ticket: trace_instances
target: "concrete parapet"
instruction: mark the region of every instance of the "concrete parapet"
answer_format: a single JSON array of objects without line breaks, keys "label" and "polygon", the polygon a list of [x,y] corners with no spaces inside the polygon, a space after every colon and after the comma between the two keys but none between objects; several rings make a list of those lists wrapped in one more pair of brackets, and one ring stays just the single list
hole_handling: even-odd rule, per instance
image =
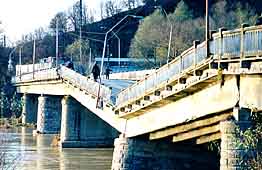
[{"label": "concrete parapet", "polygon": [[38,99],[38,104],[37,123],[37,130],[39,133],[50,134],[56,134],[60,132],[61,120],[61,98],[57,96],[40,96]]},{"label": "concrete parapet", "polygon": [[149,141],[148,139],[139,137],[133,138],[126,138],[121,134],[120,137],[115,140],[115,146],[113,155],[112,166],[111,170],[133,170],[137,169],[142,170],[147,170],[151,169],[160,170],[170,170],[174,169],[179,170],[191,169],[198,170],[204,170],[217,169],[216,164],[216,159],[214,155],[206,151],[196,147],[188,145],[176,144],[170,142],[165,140],[161,141]]}]

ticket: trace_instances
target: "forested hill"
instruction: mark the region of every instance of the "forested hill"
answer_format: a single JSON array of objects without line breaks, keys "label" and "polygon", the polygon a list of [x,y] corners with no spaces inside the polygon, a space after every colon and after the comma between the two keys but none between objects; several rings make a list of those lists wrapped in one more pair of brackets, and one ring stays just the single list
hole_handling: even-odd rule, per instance
[{"label": "forested hill", "polygon": [[[177,5],[181,0],[157,0],[159,1],[151,0],[145,0],[145,5],[131,10],[119,13],[113,16],[91,24],[86,25],[84,29],[87,32],[91,31],[92,32],[104,32],[104,33],[108,30],[120,20],[128,14],[138,15],[145,17],[150,15],[156,10],[156,6],[160,6],[165,9],[167,13],[173,13]],[[121,40],[121,56],[124,57],[128,54],[131,42],[138,28],[139,23],[138,20],[130,19],[129,21],[121,23],[120,26],[114,29],[118,34],[117,34]],[[256,13],[260,15],[262,11],[262,0],[227,0],[227,8],[233,9],[238,7],[240,5],[245,6],[246,3],[250,7],[256,11]],[[205,13],[205,0],[183,0],[189,6],[189,10],[192,11],[194,18],[200,17],[204,17]],[[118,56],[118,48],[117,39],[111,35],[110,41],[108,44],[110,45],[109,52],[114,56]],[[99,57],[103,48],[103,44],[92,41],[90,41],[91,48],[94,50],[94,56]],[[100,35],[86,35],[90,38],[103,40],[104,37]],[[214,4],[222,0],[209,0],[209,7],[211,10]]]},{"label": "forested hill", "polygon": [[[157,0],[155,3],[155,0],[144,0],[146,1],[148,5],[160,5],[166,9],[168,11],[173,11],[175,7],[180,0]],[[193,9],[195,14],[198,15],[203,15],[205,10],[205,6],[206,0],[183,0],[191,7],[189,8]],[[240,3],[244,4],[247,3],[255,9],[257,13],[261,13],[262,11],[262,1],[260,0],[227,0],[228,4],[233,5],[231,6],[236,6],[236,4],[240,2]],[[211,6],[215,3],[222,0],[209,0],[210,6]]]}]

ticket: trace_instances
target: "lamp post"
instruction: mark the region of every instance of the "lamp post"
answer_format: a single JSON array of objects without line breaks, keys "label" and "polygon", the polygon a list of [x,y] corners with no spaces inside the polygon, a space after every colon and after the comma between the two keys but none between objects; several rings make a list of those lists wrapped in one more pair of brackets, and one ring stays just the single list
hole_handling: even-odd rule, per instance
[{"label": "lamp post", "polygon": [[206,55],[207,59],[209,55],[209,8],[208,10],[209,6],[209,2],[210,1],[206,0],[206,54],[207,56]]},{"label": "lamp post", "polygon": [[118,40],[118,64],[120,68],[120,64],[121,52],[121,42],[119,37],[116,33],[112,31],[114,35]]},{"label": "lamp post", "polygon": [[81,65],[82,63],[82,0],[80,0],[80,28],[79,32],[80,36],[79,34],[80,43],[79,51],[80,61]]},{"label": "lamp post", "polygon": [[130,17],[142,19],[145,17],[133,15],[127,15],[120,20],[106,32],[104,40],[103,50],[101,62],[100,76],[99,81],[98,93],[97,96],[98,96],[96,106],[97,108],[100,98],[100,93],[101,83],[101,79],[103,71],[104,57],[105,57],[107,42],[107,38],[109,33],[113,31],[114,27],[115,28],[122,22],[127,18]]},{"label": "lamp post", "polygon": [[123,21],[127,18],[130,17],[142,19],[145,17],[139,16],[131,15],[127,15],[124,17],[119,21],[112,27],[107,31],[105,35],[104,42],[102,57],[101,62],[100,77],[100,85],[101,83],[101,78],[103,71],[103,67],[105,54],[106,52],[107,38],[109,33],[115,28]]},{"label": "lamp post", "polygon": [[160,10],[164,12],[165,15],[170,26],[169,38],[168,45],[167,60],[167,65],[169,62],[170,52],[171,48],[172,34],[173,30],[173,26],[168,16],[166,11],[165,10],[165,9],[160,6],[156,6],[156,8],[160,8]]},{"label": "lamp post", "polygon": [[173,26],[165,10],[166,9],[161,8],[162,10],[165,14],[170,26],[169,39],[168,46],[167,61],[167,65],[169,62],[170,52],[171,48],[172,34],[173,30]]},{"label": "lamp post", "polygon": [[10,74],[13,70],[12,59],[12,55],[15,51],[17,48],[16,46],[9,54],[8,66],[8,70]]}]

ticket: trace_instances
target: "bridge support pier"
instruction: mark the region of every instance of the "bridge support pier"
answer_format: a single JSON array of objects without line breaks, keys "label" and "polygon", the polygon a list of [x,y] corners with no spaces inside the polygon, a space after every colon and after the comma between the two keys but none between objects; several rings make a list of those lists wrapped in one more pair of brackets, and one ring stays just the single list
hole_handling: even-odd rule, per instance
[{"label": "bridge support pier", "polygon": [[55,96],[50,96],[44,95],[46,96],[39,96],[38,99],[38,104],[37,123],[37,130],[39,133],[48,134],[56,134],[60,132],[61,122],[61,97]]},{"label": "bridge support pier", "polygon": [[62,112],[61,135],[61,148],[77,148],[84,147],[88,148],[109,147],[113,147],[114,139],[118,136],[118,132],[113,128],[105,122],[83,106],[71,97],[65,96],[62,101]]},{"label": "bridge support pier", "polygon": [[156,169],[167,170],[171,169],[182,170],[189,169],[200,170],[204,170],[217,169],[216,161],[217,159],[215,155],[205,151],[205,149],[187,144],[181,144],[173,143],[169,140],[155,141],[149,141],[148,137],[144,137],[126,138],[121,134],[115,141],[115,146],[114,150],[111,170],[130,170],[137,169],[141,170]]},{"label": "bridge support pier", "polygon": [[226,121],[220,123],[221,135],[221,152],[220,157],[221,155],[220,162],[220,170],[237,170],[248,169],[248,166],[243,163],[247,159],[248,151],[243,148],[239,148],[240,137],[240,133],[239,129],[243,130],[248,128],[249,126],[250,128],[250,122],[246,121]]},{"label": "bridge support pier", "polygon": [[36,96],[27,94],[24,94],[22,98],[23,98],[24,106],[23,104],[22,111],[22,122],[23,124],[30,123],[36,123],[37,121],[37,109],[38,101]]},{"label": "bridge support pier", "polygon": [[64,144],[66,146],[75,141],[78,141],[79,139],[78,133],[79,130],[77,124],[77,115],[79,115],[77,107],[76,108],[77,103],[74,99],[69,96],[65,96],[62,100],[62,110],[61,129],[61,144],[63,148]]}]

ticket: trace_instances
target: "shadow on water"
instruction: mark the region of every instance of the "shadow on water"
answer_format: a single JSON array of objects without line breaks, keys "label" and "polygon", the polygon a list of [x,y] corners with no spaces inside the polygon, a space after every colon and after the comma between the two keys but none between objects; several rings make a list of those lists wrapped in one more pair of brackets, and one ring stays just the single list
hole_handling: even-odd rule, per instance
[{"label": "shadow on water", "polygon": [[[24,128],[18,128],[16,129],[0,130],[0,138],[4,139],[0,147],[0,153],[5,153],[6,156],[9,163],[9,167],[16,167],[13,169],[22,170],[86,170],[107,170],[111,168],[111,164],[113,152],[113,149],[87,149],[83,148],[75,149],[65,149],[61,150],[58,148],[50,146],[52,139],[55,135],[38,135],[34,137],[32,135],[32,129]],[[0,163],[0,169],[2,168]]]}]

